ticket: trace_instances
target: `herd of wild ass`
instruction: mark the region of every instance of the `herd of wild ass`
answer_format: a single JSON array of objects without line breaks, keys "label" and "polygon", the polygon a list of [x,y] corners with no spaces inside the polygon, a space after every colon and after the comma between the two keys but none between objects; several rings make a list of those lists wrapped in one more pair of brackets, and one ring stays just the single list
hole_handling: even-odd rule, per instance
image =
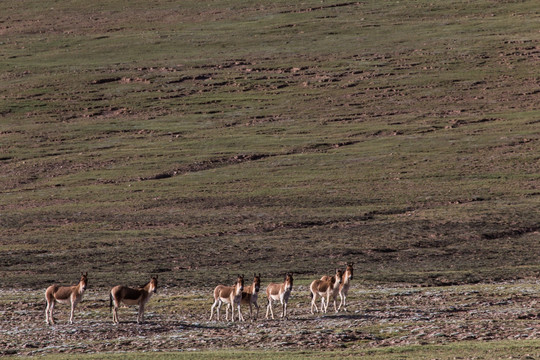
[{"label": "herd of wild ass", "polygon": [[[258,317],[259,307],[257,303],[261,282],[261,275],[254,274],[253,284],[244,287],[244,276],[239,274],[233,286],[218,285],[214,290],[214,302],[211,308],[210,319],[211,321],[216,309],[216,319],[219,320],[219,312],[222,304],[227,304],[225,320],[229,320],[229,307],[231,311],[231,321],[235,321],[234,308],[237,307],[238,321],[244,321],[241,309],[241,304],[249,305],[250,316],[252,320]],[[335,313],[343,308],[346,312],[346,300],[351,281],[353,277],[353,263],[347,263],[345,270],[337,269],[333,276],[324,276],[310,283],[311,305],[311,313],[319,312],[316,302],[321,297],[321,311],[326,313],[331,300],[333,300]],[[157,289],[158,277],[154,275],[149,282],[143,286],[135,288],[119,285],[112,288],[110,292],[110,306],[115,324],[119,324],[118,307],[122,305],[139,305],[137,323],[142,323],[144,319],[144,309],[146,304]],[[69,323],[73,324],[74,309],[81,300],[88,283],[88,273],[81,273],[79,284],[72,286],[51,285],[46,289],[45,296],[47,302],[46,311],[46,324],[54,324],[53,311],[56,302],[72,304]],[[283,283],[269,283],[266,289],[267,304],[266,319],[270,316],[274,319],[272,301],[279,301],[282,306],[281,318],[287,318],[287,305],[293,286],[293,277],[292,273],[286,273]],[[253,318],[252,306],[256,307],[256,313]],[[338,307],[337,303],[338,294],[341,299]]]}]

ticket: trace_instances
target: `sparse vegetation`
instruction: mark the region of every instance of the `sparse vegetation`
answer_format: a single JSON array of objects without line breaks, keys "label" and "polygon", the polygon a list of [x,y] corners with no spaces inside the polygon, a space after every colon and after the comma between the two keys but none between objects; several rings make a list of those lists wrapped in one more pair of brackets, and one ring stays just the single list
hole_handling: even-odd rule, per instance
[{"label": "sparse vegetation", "polygon": [[[42,311],[41,291],[51,282],[74,283],[81,271],[88,271],[90,288],[99,293],[117,283],[140,284],[151,274],[160,274],[160,285],[172,291],[173,299],[183,296],[174,289],[193,291],[195,298],[166,303],[171,308],[197,313],[198,299],[217,283],[231,281],[233,274],[262,272],[264,284],[291,270],[299,287],[349,261],[355,261],[356,290],[378,286],[432,286],[501,283],[520,279],[533,284],[540,271],[539,196],[538,7],[535,1],[372,1],[358,2],[307,0],[299,2],[183,1],[130,1],[129,5],[108,0],[39,2],[7,0],[0,2],[0,270],[0,305],[5,309]],[[467,357],[469,350],[486,357],[482,342],[452,339]],[[30,303],[13,299],[7,289],[31,290]],[[11,336],[0,348],[29,352],[11,344],[19,338]],[[3,315],[0,330],[6,333],[12,324]],[[431,347],[411,348],[417,358]],[[167,311],[156,304],[156,316],[166,317]],[[512,341],[496,345],[513,350]],[[375,358],[385,350],[374,346]],[[532,299],[527,312],[536,312]],[[102,318],[87,309],[88,317]]]}]

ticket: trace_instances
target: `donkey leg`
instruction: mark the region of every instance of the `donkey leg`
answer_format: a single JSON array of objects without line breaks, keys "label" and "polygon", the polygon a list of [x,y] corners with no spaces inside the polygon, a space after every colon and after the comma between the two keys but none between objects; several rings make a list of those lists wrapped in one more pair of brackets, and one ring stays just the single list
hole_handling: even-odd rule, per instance
[{"label": "donkey leg", "polygon": [[218,301],[217,310],[217,321],[219,321],[220,315],[219,316],[220,310],[222,303],[219,299]]},{"label": "donkey leg", "polygon": [[231,305],[228,303],[226,307],[226,321],[228,321],[228,313],[230,309]]},{"label": "donkey leg", "polygon": [[228,317],[230,306],[231,308],[230,304],[227,304],[226,309],[226,321],[228,321]]},{"label": "donkey leg", "polygon": [[314,314],[313,309],[314,307],[316,312],[320,312],[319,311],[316,304],[317,299],[317,295],[316,293],[312,293],[311,311],[311,314]]},{"label": "donkey leg", "polygon": [[341,292],[339,294],[340,299],[340,303],[338,307],[337,311],[340,311],[343,305],[343,296]]},{"label": "donkey leg", "polygon": [[49,325],[49,312],[50,304],[48,300],[47,303],[45,311],[46,319],[46,324]]},{"label": "donkey leg", "polygon": [[71,310],[69,323],[72,324],[73,324],[74,312],[75,309],[78,303],[77,301],[73,301],[71,304]]},{"label": "donkey leg", "polygon": [[49,319],[51,324],[53,325],[55,324],[54,319],[53,313],[55,305],[55,301],[54,300],[50,303],[49,314]]},{"label": "donkey leg", "polygon": [[[218,300],[215,300],[215,301],[212,306],[211,309],[211,313],[209,321],[210,320],[211,322],[213,315],[214,309],[216,306],[218,302]],[[218,316],[218,321],[219,319],[219,314]]]},{"label": "donkey leg", "polygon": [[237,306],[238,318],[239,321],[245,321],[245,320],[241,312],[241,306],[240,301]]},{"label": "donkey leg", "polygon": [[[144,305],[142,304],[140,305],[139,306],[139,315],[137,319],[137,323],[138,323],[142,324],[144,321]],[[140,321],[139,323],[139,319],[140,317]]]},{"label": "donkey leg", "polygon": [[73,320],[75,304],[72,304],[71,308],[70,315],[69,323],[72,324],[73,324]]},{"label": "donkey leg", "polygon": [[119,323],[118,316],[118,307],[116,303],[115,303],[112,311],[113,313],[113,324],[117,324]]},{"label": "donkey leg", "polygon": [[260,308],[258,304],[257,303],[256,301],[254,304],[256,308],[256,312],[255,319],[256,320],[258,319],[259,309]]},{"label": "donkey leg", "polygon": [[268,302],[266,315],[266,319],[268,319],[268,317],[269,311],[270,311],[272,319],[274,319],[274,316],[272,306],[272,300],[269,298]]}]

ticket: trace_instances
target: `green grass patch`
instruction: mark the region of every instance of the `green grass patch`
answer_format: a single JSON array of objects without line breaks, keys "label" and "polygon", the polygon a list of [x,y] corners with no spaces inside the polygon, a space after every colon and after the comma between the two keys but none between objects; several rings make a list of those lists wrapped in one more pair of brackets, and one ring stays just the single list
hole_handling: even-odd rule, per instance
[{"label": "green grass patch", "polygon": [[486,343],[473,342],[445,345],[416,345],[400,347],[391,347],[368,350],[310,351],[237,351],[227,350],[205,351],[186,351],[170,353],[134,353],[87,355],[82,354],[72,355],[50,355],[39,358],[46,359],[71,359],[75,357],[83,359],[97,359],[105,356],[112,359],[116,358],[131,359],[240,359],[250,359],[254,357],[261,359],[338,359],[345,357],[360,357],[364,359],[432,359],[435,354],[438,359],[454,359],[458,357],[474,357],[480,359],[505,359],[510,356],[519,357],[533,357],[537,355],[538,348],[540,344],[538,340],[525,340],[523,341],[498,341]]}]

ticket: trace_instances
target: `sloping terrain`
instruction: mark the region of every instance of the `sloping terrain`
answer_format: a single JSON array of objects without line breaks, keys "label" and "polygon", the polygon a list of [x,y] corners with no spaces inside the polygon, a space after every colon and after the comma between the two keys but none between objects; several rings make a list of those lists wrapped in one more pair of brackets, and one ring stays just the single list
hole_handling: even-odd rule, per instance
[{"label": "sloping terrain", "polygon": [[82,270],[89,273],[90,288],[100,292],[118,283],[134,285],[146,281],[151,274],[160,274],[160,286],[197,291],[230,282],[237,273],[262,273],[264,279],[275,280],[292,271],[301,285],[348,262],[355,262],[355,279],[360,284],[454,285],[532,279],[539,275],[540,235],[540,110],[538,7],[535,1],[362,1],[245,2],[236,0],[206,1],[112,1],[53,1],[6,0],[0,3],[0,288],[42,290],[52,283],[73,284]]},{"label": "sloping terrain", "polygon": [[377,281],[451,282],[528,276],[538,273],[539,138],[537,9],[532,2],[426,2],[383,4],[376,2],[274,2],[270,5],[224,1],[204,4],[160,2],[150,10],[142,0],[126,6],[102,1],[89,5],[81,1],[59,2],[53,6],[25,1],[2,2],[0,29],[2,40],[0,131],[1,146],[0,253],[4,286],[37,287],[52,281],[71,281],[82,270],[91,272],[93,285],[109,285],[113,279],[144,281],[134,274],[161,272],[167,285],[193,286],[227,280],[226,273],[261,271],[273,278],[287,271],[312,275],[348,261],[355,261],[362,279]]}]

